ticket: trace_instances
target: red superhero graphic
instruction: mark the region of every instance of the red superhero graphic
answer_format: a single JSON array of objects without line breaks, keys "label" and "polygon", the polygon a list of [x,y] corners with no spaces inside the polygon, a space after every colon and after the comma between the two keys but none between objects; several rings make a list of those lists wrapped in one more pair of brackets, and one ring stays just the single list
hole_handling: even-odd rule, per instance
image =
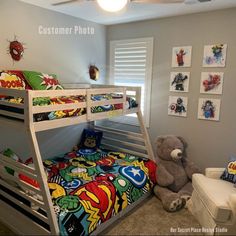
[{"label": "red superhero graphic", "polygon": [[80,199],[82,201],[89,201],[93,208],[94,208],[98,210],[98,214],[100,217],[102,222],[103,222],[109,219],[112,215],[112,211],[114,207],[116,195],[116,190],[112,182],[115,178],[116,177],[112,174],[101,174],[95,178],[95,180],[88,183],[70,193],[72,195],[77,195]]},{"label": "red superhero graphic", "polygon": [[221,78],[220,75],[214,74],[212,75],[211,73],[208,78],[209,79],[207,79],[203,81],[204,91],[208,91],[213,89],[217,87],[221,82]]},{"label": "red superhero graphic", "polygon": [[114,159],[111,157],[106,157],[102,159],[101,159],[95,163],[98,165],[105,166],[111,166],[115,163],[115,159]]},{"label": "red superhero graphic", "polygon": [[9,41],[9,47],[8,51],[14,61],[20,61],[23,56],[24,52],[24,48],[23,44],[18,41],[17,40],[15,35],[15,39],[13,41]]},{"label": "red superhero graphic", "polygon": [[178,66],[184,66],[184,57],[186,54],[186,52],[182,49],[180,49],[178,53],[176,53],[177,60]]}]

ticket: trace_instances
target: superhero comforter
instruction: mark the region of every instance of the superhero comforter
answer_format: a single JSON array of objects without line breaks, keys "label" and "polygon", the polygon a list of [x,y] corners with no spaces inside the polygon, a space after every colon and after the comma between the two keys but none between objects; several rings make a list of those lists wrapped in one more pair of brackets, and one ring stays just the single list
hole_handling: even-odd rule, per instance
[{"label": "superhero comforter", "polygon": [[[77,108],[79,109],[74,109],[58,111],[54,111],[34,114],[34,121],[52,120],[57,119],[82,115],[86,113],[86,108]],[[40,98],[33,98],[33,106],[42,106],[59,104],[78,103],[87,101],[85,96],[65,96],[63,97],[58,97],[52,98],[46,97]],[[119,104],[99,106],[91,107],[91,112],[94,113],[109,111],[121,109],[123,108],[123,103]],[[90,98],[94,101],[104,101],[114,99],[119,99],[124,96],[117,94],[102,94],[100,95],[94,95]],[[134,108],[138,106],[134,98],[126,96],[126,109]],[[23,98],[3,97],[2,100],[18,104],[23,103]],[[14,108],[7,106],[0,105],[0,109],[11,111],[18,113],[23,113],[23,110],[16,108]]]},{"label": "superhero comforter", "polygon": [[88,235],[94,231],[99,225],[105,222],[118,213],[137,200],[151,189],[155,181],[155,173],[156,166],[153,161],[123,153],[104,150],[99,150],[88,155],[82,149],[76,152],[68,153],[63,156],[44,161],[44,165],[48,174],[48,184],[54,206],[58,219],[61,235]]}]

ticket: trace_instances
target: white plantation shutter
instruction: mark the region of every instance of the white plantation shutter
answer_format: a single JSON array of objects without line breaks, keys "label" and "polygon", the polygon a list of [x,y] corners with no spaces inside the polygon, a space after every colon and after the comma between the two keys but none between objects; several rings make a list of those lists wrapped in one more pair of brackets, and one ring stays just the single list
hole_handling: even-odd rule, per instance
[{"label": "white plantation shutter", "polygon": [[150,105],[151,83],[152,68],[153,46],[153,38],[142,38],[138,39],[110,41],[110,82],[115,85],[132,86],[142,86],[141,103],[141,110],[144,115],[144,119],[147,127],[149,124]]}]

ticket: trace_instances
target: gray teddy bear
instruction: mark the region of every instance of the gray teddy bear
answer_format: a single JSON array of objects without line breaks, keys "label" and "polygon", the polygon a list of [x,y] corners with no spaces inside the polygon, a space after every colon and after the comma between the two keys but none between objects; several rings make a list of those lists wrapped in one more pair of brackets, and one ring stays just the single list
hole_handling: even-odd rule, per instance
[{"label": "gray teddy bear", "polygon": [[191,181],[193,173],[200,173],[200,171],[196,165],[186,157],[186,150],[187,144],[183,138],[172,135],[167,136],[161,136],[157,138],[157,177],[157,184],[154,188],[154,193],[162,202],[164,209],[170,212],[174,212],[180,209],[185,206],[186,202],[190,199],[193,190]]}]

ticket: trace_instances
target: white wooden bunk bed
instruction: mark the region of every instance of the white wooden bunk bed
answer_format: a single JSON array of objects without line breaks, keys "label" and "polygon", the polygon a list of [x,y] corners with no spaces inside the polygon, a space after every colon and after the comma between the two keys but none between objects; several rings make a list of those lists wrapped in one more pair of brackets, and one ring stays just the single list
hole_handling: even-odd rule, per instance
[{"label": "white wooden bunk bed", "polygon": [[[25,103],[19,104],[11,103],[4,101],[0,101],[0,105],[20,109],[24,112],[20,114],[12,111],[8,111],[0,109],[0,126],[8,127],[9,129],[18,129],[27,133],[31,150],[31,154],[34,164],[34,168],[25,165],[10,159],[2,154],[0,154],[0,165],[9,167],[16,172],[21,173],[39,182],[40,188],[37,188],[21,180],[15,176],[8,175],[7,180],[4,178],[0,178],[0,220],[11,228],[15,232],[19,234],[48,235],[59,235],[60,233],[57,216],[54,211],[53,205],[50,193],[38,143],[36,133],[52,129],[79,124],[86,122],[93,126],[95,130],[100,130],[104,132],[103,145],[111,150],[120,151],[140,157],[148,158],[154,161],[154,157],[149,138],[139,107],[128,109],[125,108],[126,96],[131,92],[137,103],[140,104],[140,88],[109,86],[95,86],[97,87],[75,89],[39,91],[27,90],[17,90],[0,88],[0,94],[15,97],[22,97]],[[110,127],[97,126],[94,121],[111,118],[115,116],[121,116],[136,112],[140,126],[140,133],[125,131]],[[39,97],[69,96],[78,95],[86,96],[86,101],[81,103],[65,104],[59,104],[43,106],[33,106],[33,99]],[[78,108],[86,108],[86,113],[77,117],[73,117],[35,122],[33,118],[34,114],[53,111],[76,109]],[[90,95],[101,94],[105,93],[118,93],[122,95],[122,98],[103,101],[92,101]],[[91,108],[95,106],[114,104],[122,104],[122,108],[117,110],[98,113],[92,113]],[[116,217],[113,217],[103,224],[92,233],[97,235],[106,226],[112,223]],[[0,176],[6,175],[4,168],[0,168]],[[41,211],[33,208],[31,204],[37,205]],[[11,185],[10,180],[19,186]],[[42,199],[38,199],[35,194],[40,195]],[[137,205],[144,197],[138,201],[133,205]],[[27,193],[31,192],[34,191],[34,195]],[[25,204],[26,200],[30,205]],[[14,197],[14,193],[19,197]],[[125,211],[118,215],[123,215]]]}]

